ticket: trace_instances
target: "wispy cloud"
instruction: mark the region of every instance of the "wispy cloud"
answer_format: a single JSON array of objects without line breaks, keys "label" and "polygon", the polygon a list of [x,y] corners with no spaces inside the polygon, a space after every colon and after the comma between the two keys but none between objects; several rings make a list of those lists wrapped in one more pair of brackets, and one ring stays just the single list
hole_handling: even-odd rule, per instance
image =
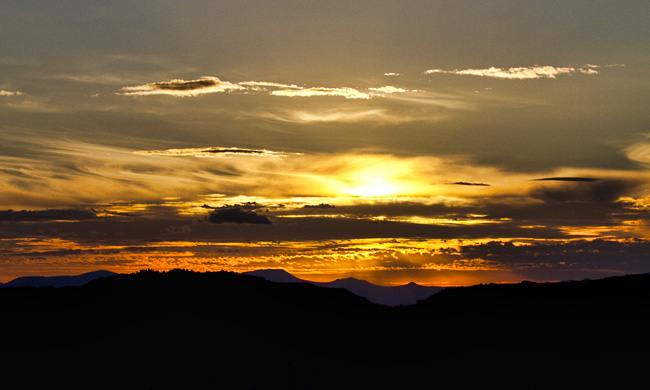
[{"label": "wispy cloud", "polygon": [[0,90],[0,96],[18,96],[22,95],[22,92],[18,91],[12,91],[4,90]]},{"label": "wispy cloud", "polygon": [[[381,108],[371,109],[355,109],[333,108],[331,109],[320,109],[308,111],[302,110],[295,110],[278,113],[268,113],[261,116],[264,118],[283,122],[296,123],[310,123],[329,122],[348,123],[367,122],[390,123],[399,123],[408,122],[416,120],[434,120],[430,117],[426,118],[422,115],[415,117],[409,115],[392,112]],[[440,120],[440,115],[435,119]]]},{"label": "wispy cloud", "polygon": [[209,148],[188,148],[178,149],[156,150],[144,150],[133,152],[137,154],[145,155],[190,157],[219,158],[226,158],[234,156],[247,156],[270,157],[279,157],[288,155],[289,153],[266,150],[267,149],[255,149],[215,147],[211,147]]},{"label": "wispy cloud", "polygon": [[371,91],[376,92],[383,94],[402,93],[407,92],[407,90],[400,88],[399,88],[392,86],[383,86],[385,87],[373,88],[369,88]]},{"label": "wispy cloud", "polygon": [[334,96],[343,97],[347,99],[369,99],[371,98],[370,94],[358,91],[357,89],[347,87],[337,88],[314,87],[312,88],[293,90],[280,90],[271,92],[271,94],[276,96],[297,97],[329,96]]},{"label": "wispy cloud", "polygon": [[629,147],[624,150],[628,158],[636,162],[646,165],[650,165],[650,142],[640,142]]},{"label": "wispy cloud", "polygon": [[149,95],[169,95],[181,97],[223,92],[231,92],[235,91],[252,93],[267,92],[274,96],[295,97],[314,97],[325,96],[342,97],[346,99],[370,99],[374,96],[384,96],[388,94],[403,93],[408,91],[394,86],[388,86],[369,88],[365,91],[349,87],[303,87],[293,84],[280,83],[267,81],[252,81],[236,82],[222,81],[217,77],[208,76],[193,80],[176,79],[169,81],[157,82],[134,86],[122,87],[117,94],[130,96]]},{"label": "wispy cloud", "polygon": [[544,66],[522,67],[501,68],[493,67],[482,69],[447,70],[437,69],[430,69],[423,72],[426,74],[445,74],[468,75],[497,78],[510,79],[532,79],[549,78],[553,79],[561,75],[568,75],[576,73],[590,75],[598,74],[599,65],[592,65],[589,64],[578,67],[564,67]]},{"label": "wispy cloud", "polygon": [[126,95],[169,95],[181,97],[186,96],[194,96],[202,94],[225,92],[231,90],[239,90],[245,87],[225,81],[221,81],[218,77],[203,77],[199,79],[186,81],[179,79],[163,82],[158,82],[135,86],[121,88],[119,94]]},{"label": "wispy cloud", "polygon": [[285,84],[273,82],[267,82],[261,81],[263,82],[253,81],[247,81],[245,82],[239,82],[238,85],[246,87],[251,87],[255,89],[267,88],[269,87],[273,88],[290,89],[303,89],[303,88],[293,84],[289,85],[290,84]]}]

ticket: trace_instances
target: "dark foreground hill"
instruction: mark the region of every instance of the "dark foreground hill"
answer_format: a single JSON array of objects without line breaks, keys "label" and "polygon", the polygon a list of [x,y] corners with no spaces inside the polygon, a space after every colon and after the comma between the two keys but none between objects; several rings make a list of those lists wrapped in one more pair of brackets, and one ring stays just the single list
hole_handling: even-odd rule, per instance
[{"label": "dark foreground hill", "polygon": [[430,386],[455,383],[459,389],[478,384],[525,388],[558,388],[558,381],[575,386],[610,381],[618,386],[645,373],[650,345],[647,335],[650,323],[650,275],[636,275],[592,281],[551,284],[486,285],[445,290],[416,305],[396,308],[376,305],[343,289],[318,287],[307,283],[275,283],[255,276],[224,272],[200,273],[179,270],[161,273],[150,271],[100,278],[80,287],[0,288],[1,324],[0,328],[3,375],[39,373],[20,377],[26,380],[72,381],[89,374],[95,382],[128,388],[196,388],[202,386],[236,388],[369,388],[379,384],[406,387],[427,382]]}]

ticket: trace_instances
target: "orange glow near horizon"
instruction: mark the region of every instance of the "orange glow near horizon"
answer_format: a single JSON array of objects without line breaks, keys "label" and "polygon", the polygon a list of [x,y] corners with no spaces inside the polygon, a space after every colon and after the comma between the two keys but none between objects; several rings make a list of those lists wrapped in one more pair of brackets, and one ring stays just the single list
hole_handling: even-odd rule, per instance
[{"label": "orange glow near horizon", "polygon": [[[4,250],[0,259],[6,266],[0,282],[5,283],[18,276],[47,276],[76,274],[102,269],[120,273],[131,273],[143,269],[166,271],[174,269],[185,269],[199,272],[216,271],[244,272],[260,269],[283,269],[297,277],[312,281],[330,281],[343,278],[353,277],[386,286],[414,283],[431,286],[459,286],[483,283],[507,283],[521,281],[524,277],[513,270],[493,262],[477,258],[464,258],[457,250],[460,245],[480,245],[494,241],[486,239],[473,241],[447,240],[377,239],[365,239],[334,241],[276,242],[213,242],[173,241],[149,243],[138,247],[109,245],[82,245],[69,240],[53,239],[10,240],[4,239],[0,244]],[[520,241],[502,241],[525,247],[531,244]],[[9,258],[19,258],[20,262],[9,262]]]}]

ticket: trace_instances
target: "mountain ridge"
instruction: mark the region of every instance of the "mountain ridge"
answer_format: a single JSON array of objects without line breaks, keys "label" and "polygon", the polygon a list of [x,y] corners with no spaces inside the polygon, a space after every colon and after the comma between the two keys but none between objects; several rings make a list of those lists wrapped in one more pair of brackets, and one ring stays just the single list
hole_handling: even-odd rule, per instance
[{"label": "mountain ridge", "polygon": [[379,286],[365,280],[359,279],[352,277],[337,279],[330,282],[317,282],[301,279],[282,269],[262,269],[258,270],[245,272],[242,274],[257,276],[273,282],[294,283],[309,283],[317,286],[331,288],[341,288],[363,297],[374,303],[389,306],[393,306],[412,305],[437,293],[444,287],[422,286],[412,282],[404,285],[396,286]]},{"label": "mountain ridge", "polygon": [[19,277],[3,284],[0,283],[0,288],[5,287],[60,287],[81,286],[95,279],[116,275],[117,273],[105,270],[98,270],[75,275],[49,276],[29,276]]}]

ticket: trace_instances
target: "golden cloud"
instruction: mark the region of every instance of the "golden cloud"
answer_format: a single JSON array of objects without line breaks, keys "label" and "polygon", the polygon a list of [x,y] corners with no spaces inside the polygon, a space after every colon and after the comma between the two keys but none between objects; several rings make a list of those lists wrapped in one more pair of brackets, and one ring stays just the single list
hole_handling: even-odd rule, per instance
[{"label": "golden cloud", "polygon": [[297,97],[329,96],[336,96],[343,97],[347,99],[370,99],[371,97],[369,94],[358,91],[357,89],[345,87],[339,88],[335,88],[313,87],[313,88],[293,90],[280,90],[271,92],[271,94],[276,96]]},{"label": "golden cloud", "polygon": [[156,150],[144,150],[133,152],[142,155],[173,156],[181,156],[216,158],[226,158],[235,156],[279,157],[288,155],[288,153],[273,151],[262,149],[250,149],[231,147],[233,148],[217,147],[211,147],[207,148],[188,148],[178,149]]},{"label": "golden cloud", "polygon": [[18,91],[14,91],[0,90],[0,96],[17,96],[22,95],[22,92]]},{"label": "golden cloud", "polygon": [[447,74],[468,75],[497,78],[510,79],[526,79],[555,78],[560,75],[567,75],[575,73],[587,74],[588,75],[598,74],[598,65],[588,65],[580,67],[565,67],[543,66],[502,68],[492,67],[485,69],[444,70],[438,69],[431,69],[424,72],[426,74],[434,74],[438,73]]},{"label": "golden cloud", "polygon": [[168,95],[180,97],[189,96],[194,96],[202,94],[225,92],[231,90],[240,90],[245,87],[221,80],[216,77],[201,77],[200,79],[187,81],[180,79],[176,79],[165,82],[156,82],[138,86],[126,87],[121,88],[119,94],[132,96],[137,95]]}]

